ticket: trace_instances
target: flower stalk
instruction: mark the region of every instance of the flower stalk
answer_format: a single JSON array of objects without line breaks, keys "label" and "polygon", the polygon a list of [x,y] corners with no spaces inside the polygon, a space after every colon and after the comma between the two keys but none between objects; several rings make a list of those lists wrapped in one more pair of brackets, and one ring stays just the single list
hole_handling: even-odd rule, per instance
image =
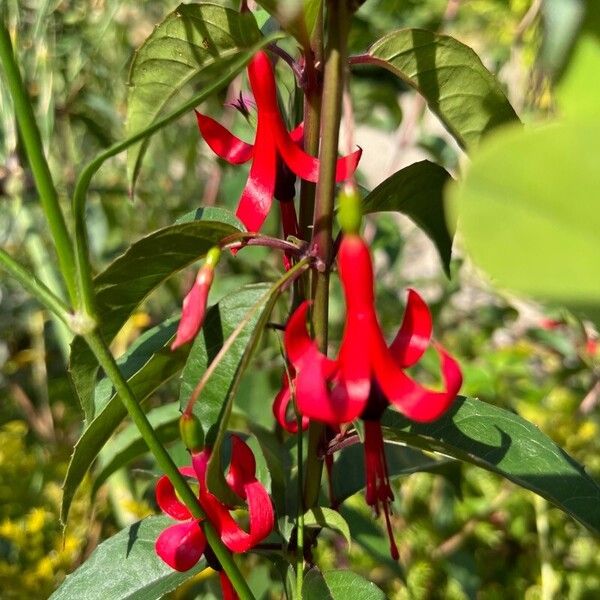
[{"label": "flower stalk", "polygon": [[[345,65],[347,54],[347,40],[350,24],[347,0],[331,0],[327,7],[328,40],[324,76],[324,83],[321,108],[321,123],[322,137],[319,157],[320,163],[319,178],[316,188],[312,244],[316,256],[326,265],[326,269],[315,273],[314,301],[312,321],[316,340],[321,351],[326,353],[328,337],[329,282],[332,250],[332,238],[335,185],[335,175],[339,138],[339,129],[341,120]],[[324,429],[323,425],[317,422],[310,422],[304,495],[305,507],[310,508],[318,501],[323,462],[318,458],[319,448],[323,441]]]}]

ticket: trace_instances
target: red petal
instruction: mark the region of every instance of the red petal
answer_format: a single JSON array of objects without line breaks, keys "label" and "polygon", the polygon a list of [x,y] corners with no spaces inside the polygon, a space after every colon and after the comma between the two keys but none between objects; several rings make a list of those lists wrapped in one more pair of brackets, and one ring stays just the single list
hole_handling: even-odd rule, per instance
[{"label": "red petal", "polygon": [[225,546],[233,552],[246,552],[270,534],[274,526],[274,513],[270,497],[260,482],[256,481],[246,485],[246,494],[249,516],[249,532],[244,531],[236,522],[228,511],[222,508],[215,514],[216,520],[215,525]]},{"label": "red petal", "polygon": [[254,456],[250,448],[246,445],[242,439],[235,435],[231,435],[231,441],[232,445],[230,466],[226,478],[227,482],[235,493],[240,497],[245,499],[245,491],[244,486],[249,483],[256,481],[256,465]]},{"label": "red petal", "polygon": [[206,545],[206,539],[197,521],[191,521],[186,523],[177,524],[167,528],[160,534],[155,543],[155,550],[158,556],[166,563],[174,569],[181,572],[186,571],[193,567],[198,561],[204,552]]},{"label": "red petal", "polygon": [[304,301],[295,311],[291,316],[286,326],[284,336],[284,344],[286,352],[288,358],[295,368],[297,368],[305,354],[314,343],[310,337],[306,325],[307,314],[311,304],[311,301]]},{"label": "red petal", "polygon": [[362,150],[361,148],[348,155],[342,157],[337,160],[336,169],[336,181],[339,182],[344,181],[352,176],[356,170],[362,154]]},{"label": "red petal", "polygon": [[277,101],[277,92],[275,79],[272,66],[267,55],[264,51],[259,51],[254,56],[249,63],[247,68],[250,85],[256,102],[258,114],[275,114],[279,116],[279,109]]},{"label": "red petal", "polygon": [[382,338],[378,346],[374,363],[377,380],[390,403],[394,404],[406,417],[419,422],[428,422],[437,419],[450,407],[462,385],[462,375],[458,363],[437,344],[435,346],[440,355],[441,367],[445,390],[441,391],[436,391],[425,388],[406,375],[397,365],[391,356]]},{"label": "red petal", "polygon": [[178,499],[173,485],[167,476],[163,476],[158,481],[155,490],[156,501],[161,510],[172,518],[179,520],[185,520],[193,518],[188,508]]},{"label": "red petal", "polygon": [[277,157],[272,133],[265,127],[263,118],[259,113],[254,157],[248,178],[240,200],[236,214],[250,232],[255,232],[259,231],[268,213],[272,203],[275,186]]},{"label": "red petal", "polygon": [[253,146],[241,140],[232,134],[225,128],[216,121],[207,116],[195,111],[200,132],[203,138],[214,152],[221,158],[232,164],[241,164],[251,159],[253,154]]},{"label": "red petal", "polygon": [[364,410],[366,403],[366,399],[356,395],[350,396],[347,392],[345,386],[337,385],[330,392],[327,383],[333,376],[332,366],[336,366],[335,362],[325,358],[316,348],[314,344],[306,354],[296,377],[296,402],[298,410],[303,416],[323,422],[333,426],[351,421],[359,416]]},{"label": "red petal", "polygon": [[190,291],[183,300],[183,307],[181,319],[178,328],[176,337],[171,346],[172,351],[190,341],[195,337],[202,326],[206,313],[207,302],[214,275],[214,269],[205,264],[199,271],[195,281]]},{"label": "red petal", "polygon": [[422,356],[430,342],[432,331],[432,318],[428,306],[419,294],[414,289],[409,289],[408,297],[402,325],[390,347],[393,357],[400,367],[408,367],[415,364]]},{"label": "red petal", "polygon": [[[282,386],[273,403],[273,412],[276,419],[282,428],[289,433],[294,434],[298,432],[298,423],[296,418],[288,418],[287,413],[292,397],[287,372],[283,376]],[[309,419],[303,416],[301,420],[301,426],[303,431],[308,427]],[[293,366],[289,365],[290,374],[296,375]]]},{"label": "red petal", "polygon": [[239,600],[239,597],[229,579],[224,571],[220,571],[219,573],[223,600]]},{"label": "red petal", "polygon": [[352,402],[365,403],[369,396],[371,377],[370,339],[380,331],[374,307],[373,277],[370,254],[365,242],[357,235],[345,235],[342,241],[339,253],[339,274],[343,285],[347,311],[346,322],[338,359],[340,371],[339,378]]},{"label": "red petal", "polygon": [[[276,141],[277,147],[283,159],[290,169],[298,176],[310,182],[317,182],[319,175],[319,159],[304,152],[292,138],[282,125],[273,128]],[[340,182],[345,180],[352,176],[356,169],[362,153],[361,148],[351,154],[344,157],[338,158],[336,166],[336,181]]]}]

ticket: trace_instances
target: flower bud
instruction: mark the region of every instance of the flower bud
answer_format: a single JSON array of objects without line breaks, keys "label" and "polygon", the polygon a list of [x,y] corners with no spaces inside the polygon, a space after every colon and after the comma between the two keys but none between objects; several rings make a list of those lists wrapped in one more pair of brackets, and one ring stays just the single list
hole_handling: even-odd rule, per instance
[{"label": "flower bud", "polygon": [[207,301],[210,290],[214,277],[214,269],[220,258],[221,251],[216,245],[207,252],[205,264],[199,270],[195,281],[190,291],[184,299],[183,303],[181,319],[178,328],[176,338],[171,346],[172,351],[176,349],[194,338],[202,326],[206,315]]},{"label": "flower bud", "polygon": [[340,192],[338,198],[339,202],[338,217],[338,221],[344,233],[354,234],[359,232],[362,219],[361,200],[355,185],[353,184],[346,184]]},{"label": "flower bud", "polygon": [[193,453],[200,452],[204,446],[204,434],[201,423],[195,415],[185,413],[180,417],[179,424],[180,436],[184,444],[189,451]]}]

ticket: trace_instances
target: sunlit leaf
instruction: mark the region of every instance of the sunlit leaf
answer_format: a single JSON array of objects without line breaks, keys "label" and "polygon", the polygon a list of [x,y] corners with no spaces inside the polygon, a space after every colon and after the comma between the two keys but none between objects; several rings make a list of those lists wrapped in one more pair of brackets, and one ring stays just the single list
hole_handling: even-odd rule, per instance
[{"label": "sunlit leaf", "polygon": [[164,529],[175,522],[171,519],[162,516],[147,518],[121,531],[100,544],[81,566],[67,578],[51,596],[51,600],[97,600],[101,599],[120,600],[158,600],[207,566],[203,558],[189,571],[183,573],[175,571],[157,556],[154,549],[155,540]]},{"label": "sunlit leaf", "polygon": [[452,238],[447,227],[444,208],[443,189],[446,183],[451,179],[449,173],[441,167],[429,161],[426,160],[413,164],[393,174],[380,184],[364,198],[362,206],[364,214],[388,211],[399,212],[409,217],[434,243],[440,256],[445,271],[448,275],[452,248]]},{"label": "sunlit leaf", "polygon": [[475,399],[459,397],[449,412],[438,420],[430,424],[418,424],[410,421],[395,411],[387,410],[383,420],[386,438],[399,440],[410,445],[445,454],[474,464],[499,474],[547,499],[579,521],[593,532],[600,533],[600,486],[585,471],[580,465],[534,425],[514,413]]},{"label": "sunlit leaf", "polygon": [[[241,13],[209,2],[200,2],[192,4],[181,4],[160,23],[136,53],[131,69],[127,113],[127,137],[144,129],[157,119],[172,98],[191,83],[204,87],[209,87],[217,74],[221,75],[243,52],[250,60],[253,46],[260,40],[260,33],[251,12]],[[133,188],[148,143],[147,139],[129,148],[128,154],[128,168],[129,180]],[[244,64],[236,60],[237,69],[242,71]],[[237,74],[235,69],[230,76]]]},{"label": "sunlit leaf", "polygon": [[304,580],[302,596],[304,600],[347,600],[351,598],[355,600],[385,600],[385,595],[381,589],[361,576],[348,570],[338,570],[321,572],[314,567],[306,575]]},{"label": "sunlit leaf", "polygon": [[518,119],[495,76],[486,69],[474,51],[454,38],[421,29],[403,29],[389,33],[374,43],[365,54],[352,58],[352,63],[376,65],[389,70],[418,91],[426,100],[430,109],[434,112],[461,146],[466,147],[476,146],[482,136],[498,126]]}]

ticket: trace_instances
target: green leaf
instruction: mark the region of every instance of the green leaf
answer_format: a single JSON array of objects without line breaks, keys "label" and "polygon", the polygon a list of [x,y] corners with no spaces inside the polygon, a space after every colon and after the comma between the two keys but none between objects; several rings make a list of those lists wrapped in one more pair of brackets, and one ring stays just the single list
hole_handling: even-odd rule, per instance
[{"label": "green leaf", "polygon": [[390,553],[390,547],[386,532],[381,528],[381,521],[374,519],[369,512],[365,514],[345,504],[340,507],[340,512],[348,524],[350,529],[353,541],[361,547],[377,564],[384,565],[392,571],[398,577],[403,578],[404,574],[403,570],[398,561],[392,559]]},{"label": "green leaf", "polygon": [[434,112],[461,146],[468,147],[476,146],[482,136],[498,126],[518,119],[495,76],[486,69],[477,55],[472,49],[451,37],[420,29],[403,29],[389,33],[374,43],[365,54],[351,59],[352,64],[373,64],[386,68],[420,93],[426,100],[430,109]]},{"label": "green leaf", "polygon": [[[153,232],[130,246],[128,250],[96,277],[94,282],[97,296],[97,310],[101,333],[108,342],[112,340],[137,306],[157,287],[171,275],[204,256],[209,249],[223,238],[240,230],[229,210],[215,208],[205,208],[194,211],[195,220],[172,225]],[[87,422],[95,416],[93,397],[95,380],[98,370],[97,361],[83,339],[78,337],[72,342],[70,362],[70,374]]]},{"label": "green leaf", "polygon": [[596,160],[600,146],[600,120],[591,119],[583,121],[571,121],[526,131],[510,128],[496,135],[478,152],[468,170],[463,182],[452,186],[449,191],[460,218],[459,223],[466,248],[478,265],[490,274],[496,284],[543,299],[552,300],[578,310],[597,312],[600,304],[600,213],[597,200],[600,195],[600,173]]},{"label": "green leaf", "polygon": [[[127,112],[127,138],[153,124],[173,98],[185,87],[192,84],[204,87],[210,85],[216,74],[220,74],[235,61],[239,72],[245,65],[239,62],[240,55],[245,54],[248,60],[261,36],[253,16],[250,12],[241,13],[212,3],[201,2],[192,4],[181,4],[158,25],[137,52],[131,66]],[[127,163],[129,179],[133,189],[149,139],[134,145],[128,150]]]},{"label": "green leaf", "polygon": [[385,596],[381,589],[371,582],[359,575],[350,571],[342,570],[327,571],[323,573],[314,568],[307,573],[304,579],[302,597],[306,600],[347,600],[351,598],[355,600],[385,600]]},{"label": "green leaf", "polygon": [[[111,474],[148,451],[146,444],[135,424],[130,424],[113,437],[110,444],[106,445],[99,457],[101,464],[101,469],[95,478],[93,486],[93,495]],[[147,417],[155,432],[163,444],[167,444],[179,438],[179,419],[181,415],[177,404],[171,403],[154,409],[147,413]]]},{"label": "green leaf", "polygon": [[295,38],[304,49],[310,48],[310,35],[315,25],[318,12],[322,0],[286,0],[284,3],[277,0],[257,0],[257,4],[261,6],[271,15],[275,18],[282,28]]},{"label": "green leaf", "polygon": [[335,510],[325,507],[316,507],[307,511],[304,515],[304,526],[310,528],[327,528],[339,532],[345,539],[350,546],[351,544],[351,537],[349,527],[342,515]]},{"label": "green leaf", "polygon": [[171,519],[162,516],[146,518],[121,531],[99,545],[90,556],[74,573],[70,574],[52,595],[50,600],[157,600],[183,583],[204,569],[206,565],[203,558],[189,571],[182,573],[173,570],[156,555],[154,548],[155,540],[164,529],[175,522]]},{"label": "green leaf", "polygon": [[227,399],[240,363],[261,313],[261,307],[267,300],[266,295],[270,288],[270,284],[262,283],[244,287],[243,292],[238,290],[228,296],[229,300],[226,305],[216,305],[210,322],[207,318],[200,333],[194,342],[183,372],[179,399],[180,409],[184,410],[190,397],[201,378],[215,357],[222,348],[224,343],[246,316],[249,310],[259,302],[261,305],[244,327],[228,352],[224,355],[215,372],[209,379],[200,397],[194,404],[193,411],[202,425],[209,445],[213,444],[223,404]]},{"label": "green leaf", "polygon": [[580,465],[534,425],[515,414],[475,399],[459,397],[449,412],[440,419],[430,424],[417,424],[408,420],[397,412],[390,410],[386,411],[382,423],[385,428],[385,436],[426,450],[435,451],[469,462],[501,475],[521,486],[542,496],[572,516],[596,534],[600,533],[600,486],[586,474],[584,468]]},{"label": "green leaf", "polygon": [[[174,352],[169,349],[178,326],[177,320],[173,319],[144,333],[118,362],[138,402],[142,402],[163,383],[183,369],[190,350],[190,345],[183,346]],[[110,383],[105,379],[98,383],[96,390],[97,414],[84,431],[76,445],[70,461],[63,487],[62,520],[66,522],[69,508],[75,491],[102,448],[127,414],[119,398],[113,392]],[[222,341],[224,332],[234,328],[244,314],[245,303],[252,302],[258,293],[257,289],[264,291],[264,286],[249,286],[226,296],[217,304],[209,308],[202,331],[195,340],[194,346],[197,356],[203,351],[210,354]],[[206,394],[217,402],[219,395],[223,397],[227,391],[226,382],[232,378],[237,368],[237,362],[228,358],[219,367],[205,389]],[[239,357],[244,350],[243,340],[239,340],[232,346],[232,353]]]},{"label": "green leaf", "polygon": [[443,190],[446,183],[451,179],[449,173],[441,167],[429,161],[425,160],[413,164],[393,174],[379,185],[364,198],[362,206],[364,214],[387,211],[399,212],[409,217],[434,243],[440,256],[445,271],[448,276],[452,247],[452,237],[447,228],[444,209]]},{"label": "green leaf", "polygon": [[[190,347],[182,347],[173,353],[170,349],[170,345],[175,335],[179,319],[171,319],[144,333],[117,362],[121,371],[128,382],[138,402],[142,403],[163,383],[174,376],[182,369]],[[128,413],[115,392],[109,379],[104,377],[97,385],[95,391],[95,417],[90,421],[76,444],[71,457],[63,485],[63,494],[61,510],[61,520],[66,523],[71,502],[76,491],[101,449]]]}]

